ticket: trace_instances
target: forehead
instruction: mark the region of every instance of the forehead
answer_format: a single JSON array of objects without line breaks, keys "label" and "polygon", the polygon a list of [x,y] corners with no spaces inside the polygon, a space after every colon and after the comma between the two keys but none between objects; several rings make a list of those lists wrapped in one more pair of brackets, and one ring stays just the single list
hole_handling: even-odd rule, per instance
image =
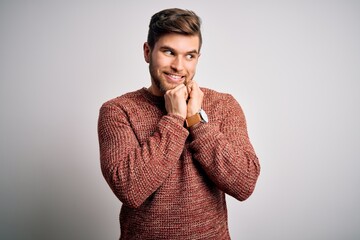
[{"label": "forehead", "polygon": [[167,34],[159,38],[157,42],[155,44],[154,48],[157,49],[165,47],[169,47],[176,51],[180,53],[183,52],[192,52],[194,51],[199,52],[200,40],[198,35],[185,35],[173,33],[169,34]]}]

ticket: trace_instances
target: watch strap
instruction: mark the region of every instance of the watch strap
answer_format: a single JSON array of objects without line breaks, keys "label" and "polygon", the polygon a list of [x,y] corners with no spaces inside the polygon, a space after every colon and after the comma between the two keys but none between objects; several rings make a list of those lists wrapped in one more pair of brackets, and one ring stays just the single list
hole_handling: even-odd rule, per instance
[{"label": "watch strap", "polygon": [[186,118],[185,122],[187,127],[190,127],[196,124],[201,122],[202,120],[202,119],[199,113],[196,113],[196,114],[187,118]]}]

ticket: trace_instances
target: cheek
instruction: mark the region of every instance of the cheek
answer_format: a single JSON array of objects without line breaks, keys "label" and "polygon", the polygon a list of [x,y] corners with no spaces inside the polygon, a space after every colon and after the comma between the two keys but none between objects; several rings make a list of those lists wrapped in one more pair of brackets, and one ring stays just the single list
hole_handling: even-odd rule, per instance
[{"label": "cheek", "polygon": [[188,72],[193,74],[194,72],[195,74],[197,64],[195,63],[189,63],[187,66]]},{"label": "cheek", "polygon": [[158,54],[154,54],[152,57],[152,65],[157,68],[162,68],[168,66],[170,64],[169,60],[165,57]]}]

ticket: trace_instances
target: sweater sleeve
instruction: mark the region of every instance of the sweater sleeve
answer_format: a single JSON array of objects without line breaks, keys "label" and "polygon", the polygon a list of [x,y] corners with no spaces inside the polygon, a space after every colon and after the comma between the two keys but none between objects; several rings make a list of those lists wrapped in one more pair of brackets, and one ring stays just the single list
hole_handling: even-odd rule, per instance
[{"label": "sweater sleeve", "polygon": [[194,152],[195,159],[200,163],[207,174],[214,183],[223,191],[241,201],[246,200],[253,192],[258,177],[260,173],[260,164],[248,136],[246,122],[244,114],[238,102],[229,94],[227,100],[223,106],[227,109],[224,109],[220,124],[209,123],[196,125],[190,129],[190,133],[193,139],[191,146]]},{"label": "sweater sleeve", "polygon": [[169,175],[172,168],[179,159],[184,147],[185,141],[189,133],[183,126],[183,118],[173,115],[166,115],[162,117],[158,123],[157,130],[149,137],[145,143],[140,144],[133,131],[126,113],[116,106],[105,103],[100,110],[98,124],[98,132],[100,152],[101,169],[104,177],[114,193],[124,205],[135,208],[138,207],[153,193],[158,189]]}]

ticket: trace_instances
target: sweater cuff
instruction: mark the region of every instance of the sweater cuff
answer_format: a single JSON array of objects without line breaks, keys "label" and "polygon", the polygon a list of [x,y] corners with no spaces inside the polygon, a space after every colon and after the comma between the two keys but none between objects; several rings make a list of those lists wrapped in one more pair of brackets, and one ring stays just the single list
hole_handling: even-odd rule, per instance
[{"label": "sweater cuff", "polygon": [[171,114],[163,116],[162,121],[160,121],[160,125],[162,126],[174,135],[178,136],[180,138],[178,139],[183,139],[185,140],[189,134],[189,131],[185,128],[184,127],[184,120],[182,117],[175,114]]},{"label": "sweater cuff", "polygon": [[209,123],[199,123],[189,128],[190,134],[191,135],[193,139],[199,138],[199,136],[203,136],[209,134],[211,128]]},{"label": "sweater cuff", "polygon": [[185,119],[180,116],[176,114],[169,114],[164,117],[168,117],[172,119],[173,119],[173,121],[177,122],[182,126],[184,125]]}]

